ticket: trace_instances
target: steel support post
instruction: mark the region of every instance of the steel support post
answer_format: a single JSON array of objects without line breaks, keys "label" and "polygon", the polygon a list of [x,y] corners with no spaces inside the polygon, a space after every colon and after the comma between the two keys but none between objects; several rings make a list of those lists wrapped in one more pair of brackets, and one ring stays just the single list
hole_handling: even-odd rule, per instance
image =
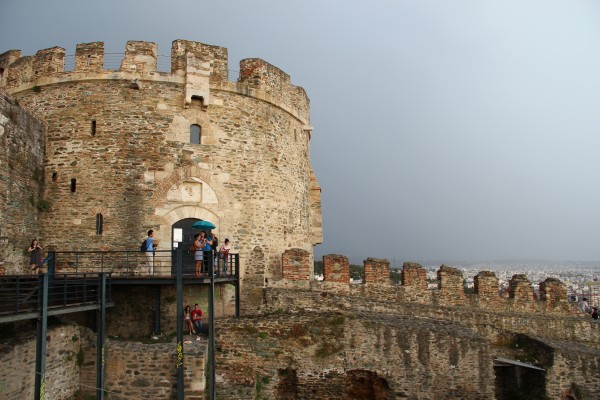
[{"label": "steel support post", "polygon": [[240,281],[239,260],[239,255],[236,254],[235,257],[235,309],[236,317],[240,318]]},{"label": "steel support post", "polygon": [[53,250],[52,251],[48,252],[47,260],[48,258],[47,265],[47,271],[48,275],[53,276],[54,276],[55,272],[55,267],[56,263],[55,262],[56,258],[56,254]]},{"label": "steel support post", "polygon": [[176,349],[177,353],[176,357],[177,379],[177,400],[184,400],[184,388],[183,341],[183,282],[182,251],[180,246],[176,250],[176,286],[177,320],[176,324],[177,328],[177,342]]},{"label": "steel support post", "polygon": [[209,399],[212,400],[216,399],[216,389],[215,385],[216,381],[215,366],[215,333],[214,300],[214,271],[212,267],[210,269],[210,281],[208,298],[209,316],[209,360],[210,376]]},{"label": "steel support post", "polygon": [[161,285],[157,285],[156,292],[155,291],[154,310],[154,329],[153,331],[155,335],[156,335],[160,334],[161,330],[160,320],[161,310],[160,311],[161,305]]},{"label": "steel support post", "polygon": [[97,321],[96,326],[97,330],[96,361],[96,399],[100,400],[104,400],[105,362],[105,349],[104,345],[105,341],[106,311],[106,273],[100,273],[98,280],[98,302],[100,307],[97,311]]},{"label": "steel support post", "polygon": [[47,325],[48,311],[48,290],[49,276],[47,273],[39,276],[38,304],[39,308],[39,313],[37,319],[36,358],[35,378],[34,399],[37,400],[45,400],[45,384],[46,350]]}]

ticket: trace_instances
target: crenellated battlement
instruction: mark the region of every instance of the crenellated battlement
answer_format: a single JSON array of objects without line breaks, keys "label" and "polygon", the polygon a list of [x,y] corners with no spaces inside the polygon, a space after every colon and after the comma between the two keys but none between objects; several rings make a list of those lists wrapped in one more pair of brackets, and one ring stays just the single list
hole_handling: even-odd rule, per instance
[{"label": "crenellated battlement", "polygon": [[323,257],[323,281],[316,281],[312,276],[312,268],[307,252],[299,249],[291,249],[282,254],[282,280],[269,283],[269,287],[277,288],[296,287],[374,299],[389,302],[409,302],[442,306],[456,306],[503,311],[551,314],[565,316],[572,316],[573,312],[567,300],[566,286],[557,278],[549,278],[539,284],[539,297],[534,294],[532,284],[525,274],[515,274],[509,282],[507,296],[501,295],[499,280],[493,271],[481,271],[474,278],[474,294],[465,293],[463,273],[458,269],[443,265],[437,270],[437,288],[428,290],[426,270],[417,263],[404,263],[401,273],[401,284],[393,284],[390,278],[389,260],[370,258],[364,261],[364,281],[359,284],[350,282],[349,273],[349,261],[347,257],[339,255],[327,255]]},{"label": "crenellated battlement", "polygon": [[34,56],[22,56],[20,50],[11,50],[0,54],[0,87],[10,94],[31,90],[39,90],[45,86],[69,82],[97,80],[124,80],[132,83],[130,87],[143,90],[144,82],[167,82],[181,85],[184,93],[184,106],[189,107],[195,100],[201,102],[203,108],[222,105],[222,101],[214,97],[211,92],[220,91],[240,94],[271,103],[288,112],[303,122],[307,131],[311,130],[309,123],[309,100],[304,89],[293,85],[288,74],[263,60],[256,58],[241,60],[239,78],[237,82],[229,82],[228,50],[223,47],[185,40],[175,40],[172,44],[170,57],[171,65],[169,72],[158,71],[158,47],[156,43],[139,41],[127,41],[120,65],[116,68],[109,69],[106,65],[107,57],[103,42],[81,43],[76,46],[73,66],[71,70],[67,66],[74,56],[67,56],[64,48],[58,47],[40,50]]}]

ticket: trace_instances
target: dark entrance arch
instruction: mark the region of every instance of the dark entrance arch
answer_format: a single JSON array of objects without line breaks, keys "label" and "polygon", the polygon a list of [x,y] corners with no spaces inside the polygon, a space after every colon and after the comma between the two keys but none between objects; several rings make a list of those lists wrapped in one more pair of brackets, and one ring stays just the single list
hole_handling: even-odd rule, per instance
[{"label": "dark entrance arch", "polygon": [[[193,236],[200,231],[192,227],[194,223],[202,220],[195,218],[187,218],[178,221],[172,225],[172,248],[176,250],[177,246],[182,247],[183,271],[183,275],[192,275],[195,273],[194,262],[194,256],[190,249],[193,242]],[[182,242],[175,242],[176,237],[176,229],[181,229],[181,234]]]}]

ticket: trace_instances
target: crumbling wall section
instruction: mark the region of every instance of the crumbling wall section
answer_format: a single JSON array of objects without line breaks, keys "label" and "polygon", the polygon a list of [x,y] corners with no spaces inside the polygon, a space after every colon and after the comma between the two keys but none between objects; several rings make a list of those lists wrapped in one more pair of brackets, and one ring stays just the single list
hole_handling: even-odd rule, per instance
[{"label": "crumbling wall section", "polygon": [[406,396],[413,398],[452,398],[459,395],[464,399],[492,398],[494,390],[493,371],[489,347],[483,338],[467,330],[447,322],[419,321],[403,318],[389,318],[372,312],[349,316],[333,313],[306,313],[295,315],[288,314],[218,321],[217,340],[221,348],[217,355],[217,366],[221,383],[217,388],[219,397],[231,399],[263,398],[334,399],[359,398],[384,399]]}]

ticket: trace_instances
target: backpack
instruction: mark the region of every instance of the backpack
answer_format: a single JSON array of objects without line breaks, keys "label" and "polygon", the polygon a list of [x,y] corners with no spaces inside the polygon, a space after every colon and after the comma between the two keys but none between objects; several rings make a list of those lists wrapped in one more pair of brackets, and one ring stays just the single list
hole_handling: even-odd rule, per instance
[{"label": "backpack", "polygon": [[140,251],[142,252],[146,252],[147,245],[146,244],[146,239],[144,239],[140,247]]}]

